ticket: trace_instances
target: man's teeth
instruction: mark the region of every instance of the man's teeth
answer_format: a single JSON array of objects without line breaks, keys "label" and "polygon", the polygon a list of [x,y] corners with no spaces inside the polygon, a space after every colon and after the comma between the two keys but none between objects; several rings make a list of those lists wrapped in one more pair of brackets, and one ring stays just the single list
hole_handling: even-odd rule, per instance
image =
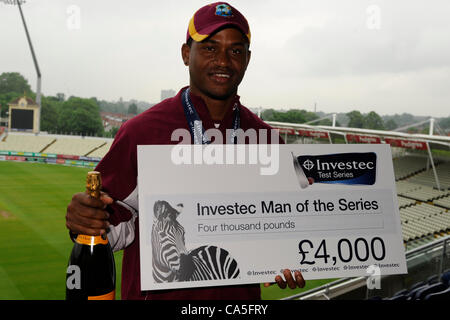
[{"label": "man's teeth", "polygon": [[215,74],[215,76],[219,77],[230,78],[230,75],[226,74]]}]

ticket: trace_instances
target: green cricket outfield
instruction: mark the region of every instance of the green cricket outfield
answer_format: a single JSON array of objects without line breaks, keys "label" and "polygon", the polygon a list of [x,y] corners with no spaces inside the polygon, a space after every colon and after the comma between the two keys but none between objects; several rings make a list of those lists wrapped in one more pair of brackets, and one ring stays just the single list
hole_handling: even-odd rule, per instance
[{"label": "green cricket outfield", "polygon": [[[0,161],[0,300],[19,300],[23,299],[44,300],[57,300],[65,298],[65,280],[67,264],[72,245],[65,224],[65,216],[66,208],[73,194],[84,190],[86,174],[90,169],[84,168],[45,164],[20,162],[8,162]],[[298,293],[323,284],[331,280],[309,280],[305,288],[293,290],[289,289],[281,290],[275,285],[266,288],[262,287],[262,299],[278,299]],[[116,298],[120,298],[120,287],[122,256],[122,251],[115,253],[117,275]]]}]

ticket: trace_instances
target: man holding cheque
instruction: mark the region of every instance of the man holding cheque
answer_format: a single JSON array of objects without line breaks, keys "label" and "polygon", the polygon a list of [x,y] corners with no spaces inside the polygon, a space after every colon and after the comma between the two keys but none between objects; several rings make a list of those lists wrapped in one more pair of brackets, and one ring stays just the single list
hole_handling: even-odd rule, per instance
[{"label": "man holding cheque", "polygon": [[[174,131],[181,129],[190,132],[191,143],[208,144],[212,141],[203,133],[209,129],[218,129],[227,140],[222,143],[237,143],[237,138],[226,134],[227,130],[243,130],[254,129],[259,133],[273,129],[240,104],[237,89],[243,78],[251,56],[249,48],[251,36],[247,21],[240,12],[227,3],[220,2],[207,5],[199,9],[190,20],[186,40],[181,49],[183,63],[189,67],[190,81],[189,86],[184,88],[174,97],[164,101],[123,124],[116,136],[110,150],[95,169],[102,174],[104,192],[100,200],[91,198],[83,193],[75,194],[67,208],[66,225],[72,234],[107,235],[114,251],[124,249],[122,277],[122,299],[260,299],[260,285],[256,284],[193,288],[153,291],[141,291],[141,282],[139,245],[138,164],[137,145],[159,145],[178,144],[172,138]],[[280,288],[304,287],[305,282],[299,270],[292,274],[288,268],[283,271],[284,278],[278,274],[274,279]],[[155,204],[155,214],[166,219],[175,218],[183,208],[175,208],[162,201]],[[283,143],[280,137],[269,137],[268,143]],[[182,278],[183,267],[178,265],[177,276]],[[263,140],[258,135],[257,143]],[[211,181],[212,185],[221,182]]]}]

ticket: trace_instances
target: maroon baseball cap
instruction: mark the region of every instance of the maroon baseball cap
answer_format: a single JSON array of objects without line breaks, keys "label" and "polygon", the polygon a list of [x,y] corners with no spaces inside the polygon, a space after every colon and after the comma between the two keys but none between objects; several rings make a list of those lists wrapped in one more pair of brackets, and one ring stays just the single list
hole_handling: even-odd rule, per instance
[{"label": "maroon baseball cap", "polygon": [[225,26],[233,26],[239,29],[247,37],[249,42],[251,38],[250,28],[246,19],[240,12],[229,4],[224,2],[217,2],[205,6],[196,11],[189,23],[186,41],[191,37],[195,42],[200,42],[207,38],[219,29]]}]

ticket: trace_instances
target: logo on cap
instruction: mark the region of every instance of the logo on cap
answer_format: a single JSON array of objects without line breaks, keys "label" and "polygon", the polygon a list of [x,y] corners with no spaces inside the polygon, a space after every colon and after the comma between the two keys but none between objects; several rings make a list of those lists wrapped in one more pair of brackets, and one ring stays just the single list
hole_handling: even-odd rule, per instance
[{"label": "logo on cap", "polygon": [[223,4],[221,4],[216,6],[216,10],[215,14],[219,16],[226,17],[228,18],[233,16],[232,13],[232,11],[229,5]]}]

